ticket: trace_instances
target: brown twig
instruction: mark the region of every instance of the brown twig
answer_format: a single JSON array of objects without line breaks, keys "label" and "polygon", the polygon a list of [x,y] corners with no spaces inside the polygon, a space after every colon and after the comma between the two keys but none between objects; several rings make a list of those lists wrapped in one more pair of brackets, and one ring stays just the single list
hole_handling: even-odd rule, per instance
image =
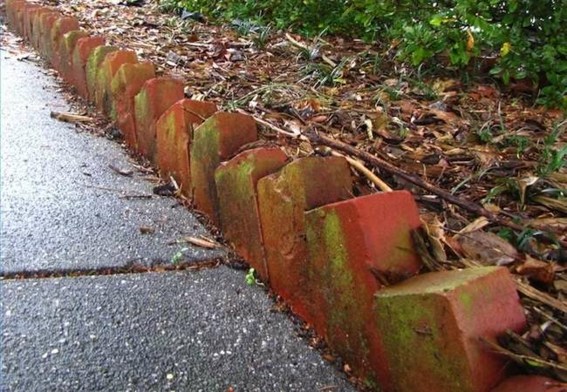
[{"label": "brown twig", "polygon": [[50,113],[50,117],[63,122],[74,123],[87,122],[91,122],[95,120],[91,117],[79,115],[73,113],[63,112],[57,112],[53,111]]},{"label": "brown twig", "polygon": [[394,190],[371,171],[367,168],[366,168],[362,162],[339,153],[335,151],[331,151],[331,155],[345,158],[347,162],[357,170],[363,174],[374,184],[383,192],[390,192]]}]

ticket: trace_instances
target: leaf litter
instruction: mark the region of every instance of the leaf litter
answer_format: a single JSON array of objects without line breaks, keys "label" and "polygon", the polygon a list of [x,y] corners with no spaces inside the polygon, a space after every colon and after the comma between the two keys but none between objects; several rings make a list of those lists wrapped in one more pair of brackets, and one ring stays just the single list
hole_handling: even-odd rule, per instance
[{"label": "leaf litter", "polygon": [[[242,21],[233,21],[232,25],[211,25],[203,19],[160,13],[156,1],[136,2],[135,8],[116,1],[70,0],[56,5],[64,13],[74,15],[88,31],[106,37],[108,44],[134,49],[141,59],[154,62],[159,75],[167,74],[185,80],[185,93],[188,98],[215,102],[223,110],[244,112],[255,117],[262,133],[262,143],[279,145],[293,158],[314,155],[345,154],[358,176],[354,196],[393,189],[408,189],[414,194],[422,213],[423,229],[412,236],[428,270],[465,268],[478,265],[503,265],[515,275],[529,322],[529,330],[522,336],[507,333],[494,349],[518,363],[526,372],[546,375],[567,382],[567,307],[564,302],[567,292],[567,167],[567,121],[564,112],[535,106],[513,85],[508,89],[487,78],[459,78],[449,72],[424,76],[421,72],[392,60],[386,44],[371,44],[339,37],[307,38]],[[175,193],[175,187],[167,183],[167,193]],[[52,5],[50,0],[35,2]]]}]

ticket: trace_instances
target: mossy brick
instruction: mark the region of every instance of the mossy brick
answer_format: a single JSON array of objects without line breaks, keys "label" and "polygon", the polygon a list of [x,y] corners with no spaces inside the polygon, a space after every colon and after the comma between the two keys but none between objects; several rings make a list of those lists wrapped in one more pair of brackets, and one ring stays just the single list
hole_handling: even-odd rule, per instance
[{"label": "mossy brick", "polygon": [[117,123],[117,125],[122,132],[126,143],[134,152],[137,148],[136,133],[134,114],[134,98],[140,91],[146,81],[155,77],[155,68],[152,62],[143,62],[141,63],[127,63],[122,65],[118,70],[114,76],[111,83],[111,91],[113,106],[111,116]]},{"label": "mossy brick", "polygon": [[219,208],[214,173],[220,162],[227,160],[235,154],[243,145],[257,140],[257,130],[255,120],[251,117],[244,114],[219,112],[212,116],[195,129],[190,150],[191,194],[194,202],[198,209],[205,213],[215,224],[219,224],[218,212]]},{"label": "mossy brick", "polygon": [[28,5],[24,11],[23,16],[23,29],[22,34],[27,41],[31,43],[33,34],[33,20],[39,11],[46,8],[41,6],[32,4],[28,4]]},{"label": "mossy brick", "polygon": [[376,296],[375,314],[384,345],[394,390],[401,392],[451,391],[474,392],[488,391],[499,383],[507,374],[508,364],[506,359],[494,352],[483,340],[496,343],[496,339],[508,329],[520,333],[524,330],[526,323],[524,312],[519,300],[515,282],[506,268],[498,267],[481,267],[455,271],[444,271],[424,274],[379,291]]},{"label": "mossy brick", "polygon": [[112,80],[122,65],[127,64],[134,64],[139,62],[136,54],[134,51],[126,50],[119,50],[107,54],[101,63],[97,75],[95,94],[95,103],[97,108],[103,113],[109,115],[111,114],[113,107],[113,100],[111,89]]},{"label": "mossy brick", "polygon": [[156,139],[157,161],[160,172],[163,178],[168,179],[171,175],[180,187],[182,193],[190,197],[191,193],[190,154],[191,143],[194,131],[201,123],[214,114],[217,110],[216,104],[210,102],[182,99],[171,106],[159,119],[156,124]]},{"label": "mossy brick", "polygon": [[18,35],[22,36],[24,33],[24,15],[26,11],[26,10],[30,5],[30,3],[26,2],[22,2],[24,3],[17,3],[14,22],[15,29]]},{"label": "mossy brick", "polygon": [[24,0],[6,0],[5,2],[6,22],[9,28],[15,30],[14,21],[16,12],[17,12],[16,8],[20,6],[23,1]]},{"label": "mossy brick", "polygon": [[14,23],[16,18],[17,8],[22,7],[22,3],[26,3],[25,2],[24,0],[7,0],[5,1],[6,11],[6,17],[7,23],[10,28],[15,29]]},{"label": "mossy brick", "polygon": [[351,198],[353,184],[348,162],[342,157],[308,157],[298,159],[287,165],[279,172],[262,178],[258,183],[258,200],[266,259],[271,288],[286,301],[296,315],[304,317],[306,313],[305,304],[310,302],[311,293],[304,290],[310,286],[304,281],[307,277],[308,253],[306,238],[304,212],[328,204]]},{"label": "mossy brick", "polygon": [[77,19],[73,17],[64,16],[57,19],[51,29],[50,34],[51,43],[48,49],[47,58],[51,63],[54,68],[59,71],[60,69],[60,64],[61,60],[59,51],[60,45],[60,41],[63,39],[63,35],[68,32],[76,30],[79,30],[79,23]]},{"label": "mossy brick", "polygon": [[31,43],[34,48],[41,54],[42,28],[41,29],[42,23],[42,18],[44,18],[49,14],[54,14],[61,15],[51,8],[47,7],[42,7],[36,11],[34,15],[31,16],[31,22],[30,22],[32,26],[31,31]]},{"label": "mossy brick", "polygon": [[257,190],[257,184],[260,179],[277,171],[285,165],[288,159],[287,155],[279,148],[257,148],[242,152],[230,160],[222,163],[215,171],[215,181],[218,194],[219,206],[219,216],[222,230],[226,239],[232,243],[239,254],[258,272],[260,277],[266,281],[268,280],[268,271],[266,267],[258,205]]},{"label": "mossy brick", "polygon": [[411,194],[407,190],[375,194],[326,205],[305,213],[305,226],[309,256],[305,290],[311,294],[311,301],[304,306],[308,314],[305,318],[326,340],[353,369],[356,375],[364,379],[372,386],[378,382],[386,391],[390,384],[385,358],[385,352],[373,315],[374,295],[383,285],[383,280],[387,279],[390,283],[400,281],[416,274],[421,269],[421,261],[413,248],[411,237],[412,230],[419,228],[421,224],[417,207]]},{"label": "mossy brick", "polygon": [[160,116],[172,105],[184,97],[183,84],[180,80],[168,77],[161,77],[148,80],[144,84],[141,90],[135,97],[135,112],[136,134],[138,153],[144,156],[152,162],[156,163],[156,123]]},{"label": "mossy brick", "polygon": [[21,34],[22,28],[22,24],[24,8],[27,6],[27,2],[22,0],[18,0],[14,1],[6,1],[6,13],[8,25],[13,29],[16,33]]},{"label": "mossy brick", "polygon": [[64,80],[70,84],[75,85],[73,74],[72,63],[72,59],[73,53],[77,43],[80,38],[84,38],[88,36],[88,32],[81,30],[74,30],[64,34],[60,42],[59,53],[60,62],[59,65],[59,71]]},{"label": "mossy brick", "polygon": [[47,13],[43,13],[40,15],[38,29],[34,29],[34,32],[37,32],[38,42],[38,46],[40,54],[43,58],[50,61],[51,45],[51,31],[54,25],[59,18],[61,18],[61,14],[58,12],[49,12]]},{"label": "mossy brick", "polygon": [[86,67],[89,56],[97,47],[104,45],[105,39],[100,36],[88,36],[90,37],[79,38],[77,41],[73,51],[71,64],[72,70],[72,76],[74,84],[78,92],[83,98],[88,99],[89,97],[86,74]]},{"label": "mossy brick", "polygon": [[490,392],[567,392],[567,383],[563,383],[556,380],[541,376],[533,375],[517,375],[509,378],[505,380]]},{"label": "mossy brick", "polygon": [[98,70],[108,54],[113,52],[118,51],[118,48],[111,46],[105,46],[97,46],[91,53],[88,58],[85,69],[86,78],[89,100],[94,103],[96,102],[97,80]]}]

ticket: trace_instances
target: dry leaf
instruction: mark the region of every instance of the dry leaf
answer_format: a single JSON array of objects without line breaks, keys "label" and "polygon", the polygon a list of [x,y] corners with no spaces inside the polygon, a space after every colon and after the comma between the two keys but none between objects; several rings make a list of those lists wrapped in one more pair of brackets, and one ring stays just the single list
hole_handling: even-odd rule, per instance
[{"label": "dry leaf", "polygon": [[538,260],[526,254],[526,260],[514,270],[521,275],[526,276],[536,281],[549,285],[553,283],[555,276],[554,265],[551,263]]},{"label": "dry leaf", "polygon": [[458,234],[458,235],[462,235],[464,234],[473,232],[481,229],[488,225],[489,223],[488,219],[485,217],[480,217],[462,229]]},{"label": "dry leaf", "polygon": [[518,251],[509,243],[495,234],[489,232],[479,231],[475,231],[458,235],[456,238],[463,252],[468,258],[479,261],[484,265],[507,265],[519,258]]},{"label": "dry leaf", "polygon": [[558,211],[564,214],[567,214],[567,199],[555,199],[550,197],[542,196],[536,196],[532,198],[536,202],[543,205],[551,210]]}]

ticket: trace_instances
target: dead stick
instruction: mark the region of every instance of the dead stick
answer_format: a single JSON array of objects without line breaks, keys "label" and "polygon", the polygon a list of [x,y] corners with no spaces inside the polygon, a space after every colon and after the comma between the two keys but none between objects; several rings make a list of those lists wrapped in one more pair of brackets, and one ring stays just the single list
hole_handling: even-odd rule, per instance
[{"label": "dead stick", "polygon": [[334,151],[330,152],[334,156],[341,157],[345,159],[352,166],[363,174],[374,184],[383,192],[391,192],[393,189],[387,184],[367,168],[365,167],[363,163],[358,160],[349,157]]},{"label": "dead stick", "polygon": [[[365,162],[386,171],[403,179],[444,199],[449,202],[477,215],[485,217],[494,223],[514,229],[522,232],[526,227],[516,223],[506,218],[501,217],[485,209],[477,204],[458,197],[425,181],[419,177],[414,176],[375,156],[344,143],[312,131],[304,134],[310,141],[318,144],[325,145],[361,159]],[[562,247],[567,248],[567,242],[558,239],[557,241]]]},{"label": "dead stick", "polygon": [[52,111],[49,116],[57,120],[70,123],[85,122],[91,122],[95,120],[91,117],[79,115],[73,113],[63,112],[58,112]]}]

